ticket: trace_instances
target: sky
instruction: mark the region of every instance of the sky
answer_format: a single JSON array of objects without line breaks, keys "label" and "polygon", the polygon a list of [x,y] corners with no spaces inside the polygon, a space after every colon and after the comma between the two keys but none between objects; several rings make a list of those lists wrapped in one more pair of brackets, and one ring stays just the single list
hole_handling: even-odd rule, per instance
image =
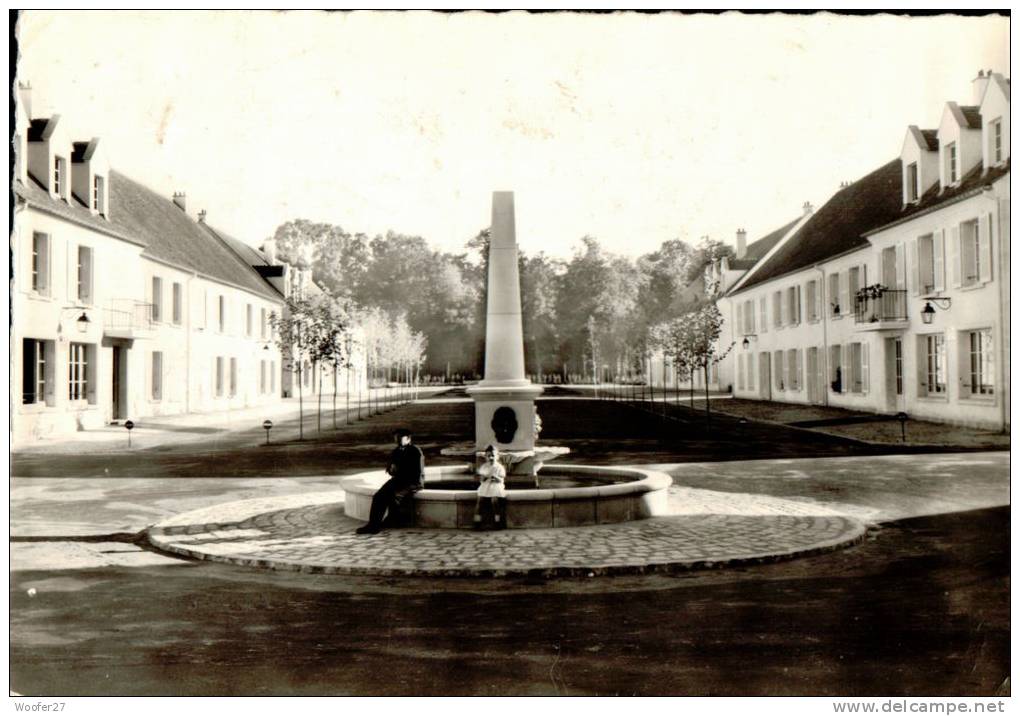
[{"label": "sky", "polygon": [[28,11],[19,22],[19,80],[31,82],[33,116],[60,114],[75,140],[99,136],[113,167],[169,197],[175,191],[186,191],[189,212],[206,209],[210,223],[256,246],[282,223],[297,218],[328,222],[371,235],[393,231],[423,236],[438,249],[455,252],[489,222],[493,190],[515,191],[518,244],[523,251],[567,258],[587,234],[615,253],[637,257],[676,237],[693,242],[705,235],[731,243],[739,227],[753,240],[796,217],[807,200],[818,207],[846,180],[854,180],[898,156],[908,124],[935,128],[947,100],[971,104],[971,81],[981,68],[1009,74],[1009,18],[841,16],[523,13],[125,12]]}]

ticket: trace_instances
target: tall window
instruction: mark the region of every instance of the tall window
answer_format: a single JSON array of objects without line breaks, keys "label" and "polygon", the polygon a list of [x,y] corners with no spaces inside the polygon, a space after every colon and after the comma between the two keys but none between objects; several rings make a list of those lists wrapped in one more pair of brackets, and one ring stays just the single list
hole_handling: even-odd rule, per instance
[{"label": "tall window", "polygon": [[969,350],[970,395],[992,395],[994,391],[993,355],[992,348],[992,335],[989,329],[972,331],[966,334]]},{"label": "tall window", "polygon": [[839,272],[830,274],[828,278],[829,286],[828,298],[832,315],[837,316],[845,312],[845,309],[839,305],[839,297],[840,291],[839,282]]},{"label": "tall window", "polygon": [[782,294],[781,290],[773,293],[772,307],[773,313],[773,324],[776,328],[783,326]]},{"label": "tall window", "polygon": [[35,232],[33,238],[31,270],[32,268],[31,282],[32,290],[43,295],[49,295],[50,242],[48,234]]},{"label": "tall window", "polygon": [[744,354],[738,354],[737,387],[740,390],[744,390],[745,386],[745,361],[748,357]]},{"label": "tall window", "polygon": [[919,192],[918,187],[918,170],[916,162],[909,164],[907,167],[905,180],[907,184],[907,198],[908,202],[912,202],[917,201]]},{"label": "tall window", "polygon": [[1002,122],[1001,117],[991,122],[989,126],[990,132],[990,154],[993,162],[996,164],[1003,162],[1003,149]]},{"label": "tall window", "polygon": [[52,368],[53,342],[34,339],[23,339],[23,396],[22,400],[23,404],[52,403]]},{"label": "tall window", "polygon": [[866,366],[867,362],[866,353],[866,346],[859,342],[849,344],[850,352],[848,370],[848,387],[850,392],[859,394],[867,391],[867,385]]},{"label": "tall window", "polygon": [[215,359],[215,397],[222,397],[224,389],[224,361],[223,357],[217,356]]},{"label": "tall window", "polygon": [[93,179],[93,185],[92,208],[100,214],[105,216],[105,181],[103,177],[96,175]]},{"label": "tall window", "polygon": [[926,368],[925,375],[924,392],[929,395],[942,394],[946,393],[946,369],[945,340],[943,334],[931,334],[922,337],[924,348],[925,364]]},{"label": "tall window", "polygon": [[183,298],[182,293],[182,284],[178,282],[174,282],[172,286],[172,320],[175,325],[180,325],[182,321],[182,302]]},{"label": "tall window", "polygon": [[857,296],[857,292],[862,288],[862,274],[860,266],[854,266],[849,269],[848,274],[848,299],[851,305],[847,307],[847,311],[843,312],[849,312],[855,304]]},{"label": "tall window", "polygon": [[161,277],[152,277],[152,319],[158,323],[163,320],[163,285]]},{"label": "tall window", "polygon": [[753,391],[755,388],[755,373],[754,368],[756,361],[756,354],[747,354],[746,367],[746,386],[748,390]]},{"label": "tall window", "polygon": [[78,300],[82,303],[88,304],[92,303],[93,297],[92,293],[93,281],[93,249],[85,246],[79,246],[77,252],[77,292]]},{"label": "tall window", "polygon": [[266,391],[266,384],[267,360],[261,360],[260,363],[259,388],[259,393],[263,395]]},{"label": "tall window", "polygon": [[773,352],[773,368],[774,386],[776,390],[781,391],[785,389],[784,370],[785,363],[784,358],[784,353],[781,349]]},{"label": "tall window", "polygon": [[760,330],[763,332],[767,332],[768,328],[767,319],[767,300],[765,296],[759,298],[759,306]]},{"label": "tall window", "polygon": [[89,389],[88,378],[89,370],[87,345],[78,343],[71,343],[69,347],[69,401],[79,401],[88,399]]},{"label": "tall window", "polygon": [[260,336],[262,340],[266,340],[267,328],[267,313],[265,308],[262,307],[260,317]]},{"label": "tall window", "polygon": [[800,285],[792,286],[787,289],[787,322],[791,325],[796,325],[800,323],[801,316]]},{"label": "tall window", "polygon": [[830,386],[833,392],[838,393],[844,392],[845,379],[842,358],[842,345],[832,345],[829,349],[829,370]]},{"label": "tall window", "polygon": [[960,255],[961,281],[964,286],[975,284],[979,282],[982,269],[981,262],[981,253],[978,219],[963,222],[960,226]]},{"label": "tall window", "polygon": [[159,351],[152,351],[151,379],[151,396],[152,400],[157,401],[162,400],[163,354]]},{"label": "tall window", "polygon": [[917,239],[917,289],[922,295],[941,290],[946,287],[945,271],[942,267],[945,262],[946,244],[940,231],[938,234],[927,234]]},{"label": "tall window", "polygon": [[53,190],[56,195],[61,198],[66,198],[66,193],[68,178],[66,168],[66,160],[62,157],[57,156],[54,160],[53,179]]},{"label": "tall window", "polygon": [[800,390],[799,351],[790,348],[787,352],[787,388],[790,390]]},{"label": "tall window", "polygon": [[952,184],[956,182],[958,177],[957,164],[957,147],[955,142],[948,144],[946,148],[946,174],[949,184]]},{"label": "tall window", "polygon": [[807,283],[806,288],[806,307],[807,319],[810,323],[819,320],[818,312],[817,281],[813,280]]},{"label": "tall window", "polygon": [[229,396],[232,397],[236,396],[237,382],[237,359],[231,356],[230,361],[230,371]]},{"label": "tall window", "polygon": [[225,296],[221,295],[218,298],[218,329],[220,333],[223,333],[225,329],[226,319],[226,313]]},{"label": "tall window", "polygon": [[250,303],[246,304],[245,323],[245,335],[249,337],[252,335],[253,329],[253,308]]},{"label": "tall window", "polygon": [[275,359],[270,362],[270,392],[275,394],[276,388],[276,379]]}]

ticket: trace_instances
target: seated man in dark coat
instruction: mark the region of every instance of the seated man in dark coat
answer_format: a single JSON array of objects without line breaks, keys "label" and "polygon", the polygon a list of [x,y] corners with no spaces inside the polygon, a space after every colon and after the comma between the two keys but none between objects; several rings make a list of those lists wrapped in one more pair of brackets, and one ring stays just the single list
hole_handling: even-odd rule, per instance
[{"label": "seated man in dark coat", "polygon": [[385,516],[386,524],[395,523],[403,510],[410,507],[414,494],[422,488],[424,483],[424,455],[418,447],[411,444],[411,433],[409,429],[401,428],[393,432],[397,445],[390,455],[389,464],[386,470],[390,477],[373,496],[369,522],[355,531],[359,534],[376,534],[383,528]]}]

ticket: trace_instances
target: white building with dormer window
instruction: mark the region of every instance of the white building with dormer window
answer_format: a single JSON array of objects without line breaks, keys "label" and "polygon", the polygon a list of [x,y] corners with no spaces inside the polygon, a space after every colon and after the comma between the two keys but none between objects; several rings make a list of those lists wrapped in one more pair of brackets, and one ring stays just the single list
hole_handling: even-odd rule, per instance
[{"label": "white building with dormer window", "polygon": [[971,104],[946,103],[937,129],[908,127],[899,158],[842,188],[809,219],[792,229],[717,301],[726,319],[721,345],[735,347],[719,370],[737,397],[834,406],[885,413],[903,412],[921,419],[999,429],[1009,429],[1009,211],[1010,189],[1009,80],[997,73],[982,71],[975,80]]},{"label": "white building with dormer window", "polygon": [[[15,123],[15,216],[12,237],[11,414],[12,443],[71,436],[76,432],[130,419],[196,412],[223,411],[278,403],[284,395],[284,363],[267,318],[284,310],[284,286],[273,285],[275,272],[284,277],[287,270],[237,240],[228,240],[188,213],[184,193],[167,198],[109,167],[100,140],[72,141],[59,117],[31,117],[29,89],[21,87]],[[354,370],[354,384],[364,385],[364,362]]]}]

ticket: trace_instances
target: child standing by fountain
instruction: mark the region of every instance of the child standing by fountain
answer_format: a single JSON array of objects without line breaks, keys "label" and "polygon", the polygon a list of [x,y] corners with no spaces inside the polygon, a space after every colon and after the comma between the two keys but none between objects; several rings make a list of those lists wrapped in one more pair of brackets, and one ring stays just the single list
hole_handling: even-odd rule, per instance
[{"label": "child standing by fountain", "polygon": [[476,529],[491,527],[500,529],[505,528],[506,512],[505,508],[506,500],[506,489],[505,485],[506,469],[499,460],[498,449],[493,445],[489,445],[485,451],[485,462],[477,469],[481,482],[477,494],[476,511],[474,517],[474,525]]}]

